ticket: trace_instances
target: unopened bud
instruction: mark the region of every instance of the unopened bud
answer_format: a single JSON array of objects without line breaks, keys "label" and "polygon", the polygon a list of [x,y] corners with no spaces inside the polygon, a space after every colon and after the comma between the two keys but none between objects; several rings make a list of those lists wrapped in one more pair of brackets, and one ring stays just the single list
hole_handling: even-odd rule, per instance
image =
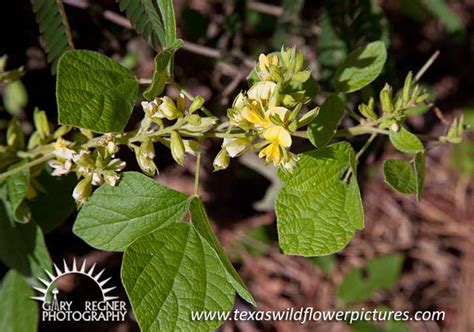
[{"label": "unopened bud", "polygon": [[185,97],[183,93],[180,93],[178,97],[176,102],[177,108],[180,113],[184,113],[184,111],[186,107],[186,101]]},{"label": "unopened bud", "polygon": [[153,160],[145,156],[144,154],[140,153],[140,148],[136,148],[135,151],[136,159],[139,166],[142,171],[146,174],[150,176],[153,176],[158,173],[158,170]]},{"label": "unopened bud", "polygon": [[92,191],[92,186],[91,177],[87,177],[78,182],[78,183],[75,187],[72,195],[75,200],[78,207],[78,208],[82,206],[88,199],[91,195]]},{"label": "unopened bud", "polygon": [[203,105],[205,101],[203,97],[199,96],[196,96],[191,104],[189,108],[189,112],[192,113],[201,108]]},{"label": "unopened bud", "polygon": [[201,123],[201,119],[199,115],[195,114],[192,114],[187,117],[188,124],[189,123],[194,126],[199,126]]},{"label": "unopened bud", "polygon": [[179,117],[182,113],[179,111],[174,102],[170,97],[166,96],[161,98],[162,103],[160,104],[158,108],[158,112],[157,116],[163,118],[163,117],[168,119],[169,120],[173,120]]},{"label": "unopened bud", "polygon": [[72,128],[71,126],[61,126],[54,132],[53,136],[54,138],[58,138],[63,136],[67,134]]},{"label": "unopened bud", "polygon": [[230,161],[230,157],[226,149],[222,148],[215,158],[213,162],[214,171],[218,171],[224,169],[226,169],[228,166]]},{"label": "unopened bud", "polygon": [[23,150],[25,146],[25,140],[24,135],[22,131],[21,126],[19,122],[16,118],[12,118],[10,122],[9,123],[7,131],[7,145],[13,148],[20,149],[18,150]]},{"label": "unopened bud", "polygon": [[46,113],[43,111],[41,111],[37,108],[35,108],[33,118],[36,129],[38,132],[41,138],[43,139],[47,138],[50,134],[51,133],[50,129],[50,125],[49,125]]},{"label": "unopened bud", "polygon": [[89,129],[80,128],[80,131],[86,138],[91,139],[94,137],[92,131],[88,130]]},{"label": "unopened bud", "polygon": [[193,140],[183,140],[183,143],[185,148],[185,152],[192,155],[196,155],[200,150],[201,148],[199,144],[199,143]]},{"label": "unopened bud", "polygon": [[181,137],[176,131],[171,131],[170,147],[173,159],[180,165],[183,165],[185,152],[185,149],[183,141]]},{"label": "unopened bud", "polygon": [[151,139],[145,139],[141,145],[140,144],[139,152],[146,157],[150,159],[153,159],[155,156],[155,151],[153,143]]},{"label": "unopened bud", "polygon": [[229,156],[233,158],[238,156],[242,154],[248,149],[254,139],[246,137],[244,138],[224,138],[222,146],[222,148],[226,150]]},{"label": "unopened bud", "polygon": [[380,95],[380,100],[382,107],[384,113],[392,113],[394,110],[392,102],[392,89],[390,85],[386,84],[385,84],[384,88],[381,90]]},{"label": "unopened bud", "polygon": [[190,123],[186,123],[178,130],[182,133],[192,134],[205,133],[212,129],[217,123],[218,119],[214,117],[202,117],[199,121],[199,125],[194,125]]},{"label": "unopened bud", "polygon": [[104,171],[103,174],[104,179],[108,184],[112,186],[116,186],[120,178],[118,174],[112,171]]},{"label": "unopened bud", "polygon": [[410,96],[412,80],[412,72],[409,72],[406,77],[403,88],[402,96],[403,102],[405,105],[409,103],[410,99],[411,96]]},{"label": "unopened bud", "polygon": [[375,120],[377,119],[377,115],[374,110],[374,100],[371,96],[367,104],[360,104],[358,108],[360,113],[366,118],[370,119]]},{"label": "unopened bud", "polygon": [[35,131],[30,137],[28,141],[27,148],[29,150],[41,145],[42,141],[42,140],[38,131]]}]

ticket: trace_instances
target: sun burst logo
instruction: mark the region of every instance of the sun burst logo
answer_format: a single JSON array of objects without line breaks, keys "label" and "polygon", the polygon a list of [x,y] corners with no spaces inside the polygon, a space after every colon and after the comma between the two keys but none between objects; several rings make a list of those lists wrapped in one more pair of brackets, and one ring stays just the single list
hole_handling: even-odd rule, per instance
[{"label": "sun burst logo", "polygon": [[43,287],[32,287],[37,291],[43,295],[39,296],[33,296],[32,299],[40,301],[44,303],[49,303],[47,298],[50,291],[53,295],[53,301],[57,302],[57,296],[58,292],[57,289],[51,289],[57,280],[65,275],[76,274],[82,275],[88,277],[94,281],[101,291],[104,302],[119,298],[116,296],[109,296],[108,293],[116,288],[115,286],[106,288],[106,284],[111,278],[100,280],[105,270],[103,269],[94,275],[94,271],[96,267],[96,262],[86,271],[86,260],[83,260],[82,264],[79,269],[76,263],[76,259],[74,259],[71,267],[68,266],[65,260],[63,260],[63,271],[56,264],[52,265],[54,266],[55,273],[52,273],[46,269],[43,269],[49,278],[46,280],[40,277],[36,277],[43,285]]}]

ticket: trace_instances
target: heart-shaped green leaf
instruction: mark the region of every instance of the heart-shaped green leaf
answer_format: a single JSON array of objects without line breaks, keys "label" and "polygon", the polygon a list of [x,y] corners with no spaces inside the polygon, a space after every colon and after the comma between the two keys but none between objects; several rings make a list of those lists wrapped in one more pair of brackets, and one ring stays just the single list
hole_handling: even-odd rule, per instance
[{"label": "heart-shaped green leaf", "polygon": [[138,82],[129,70],[108,57],[93,51],[82,50],[66,51],[59,61],[57,69],[57,79],[56,92],[59,116],[59,122],[64,125],[68,125],[88,129],[99,133],[114,132],[119,132],[123,130],[131,114],[138,91]]}]

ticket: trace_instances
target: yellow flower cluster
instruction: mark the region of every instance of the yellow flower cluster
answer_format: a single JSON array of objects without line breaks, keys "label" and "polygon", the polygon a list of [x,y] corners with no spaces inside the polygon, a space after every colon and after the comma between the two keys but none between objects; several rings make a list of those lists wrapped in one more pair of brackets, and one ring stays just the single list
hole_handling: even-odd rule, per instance
[{"label": "yellow flower cluster", "polygon": [[[262,80],[254,84],[246,93],[242,92],[236,98],[233,104],[233,107],[228,110],[228,116],[232,125],[240,128],[249,133],[248,139],[230,139],[224,140],[223,147],[231,158],[243,153],[248,149],[256,137],[261,138],[263,141],[253,146],[259,150],[259,158],[264,158],[266,163],[273,163],[274,166],[278,166],[288,170],[294,166],[297,159],[296,155],[289,151],[292,144],[292,140],[290,126],[291,120],[291,111],[286,107],[281,105],[280,84],[270,80],[268,80],[274,71],[273,67],[279,66],[279,60],[277,55],[265,55],[261,54],[259,58],[259,63],[257,67],[257,75]],[[222,162],[216,159],[217,165],[216,169],[222,169]]]}]

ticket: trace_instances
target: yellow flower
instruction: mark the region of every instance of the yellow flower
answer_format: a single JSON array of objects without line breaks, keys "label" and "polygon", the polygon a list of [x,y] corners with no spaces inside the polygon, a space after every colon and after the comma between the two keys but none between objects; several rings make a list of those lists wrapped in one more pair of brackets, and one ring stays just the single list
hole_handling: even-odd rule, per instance
[{"label": "yellow flower", "polygon": [[265,162],[268,163],[273,162],[273,166],[277,166],[281,163],[282,159],[282,154],[283,154],[281,146],[277,143],[276,142],[272,142],[264,148],[259,152],[259,157],[261,158],[265,157]]},{"label": "yellow flower", "polygon": [[271,68],[274,67],[278,66],[278,64],[279,60],[277,55],[276,54],[274,55],[270,54],[268,55],[260,54],[259,59],[259,61],[257,73],[260,79],[263,80],[267,80],[271,78],[272,76],[271,72],[272,72]]},{"label": "yellow flower", "polygon": [[266,118],[264,113],[256,101],[249,101],[244,107],[242,111],[242,116],[245,120],[254,125],[258,128],[263,128],[266,121]]},{"label": "yellow flower", "polygon": [[263,136],[265,140],[279,145],[286,148],[290,147],[292,143],[291,135],[290,134],[284,127],[274,125],[269,127],[263,132]]},{"label": "yellow flower", "polygon": [[259,57],[259,67],[261,71],[268,71],[271,65],[275,65],[274,66],[278,65],[278,57],[277,55],[267,54],[269,55],[260,54]]},{"label": "yellow flower", "polygon": [[277,85],[276,83],[269,81],[262,81],[255,84],[248,90],[247,94],[248,98],[255,100],[259,100],[265,103],[269,101],[275,90]]}]

